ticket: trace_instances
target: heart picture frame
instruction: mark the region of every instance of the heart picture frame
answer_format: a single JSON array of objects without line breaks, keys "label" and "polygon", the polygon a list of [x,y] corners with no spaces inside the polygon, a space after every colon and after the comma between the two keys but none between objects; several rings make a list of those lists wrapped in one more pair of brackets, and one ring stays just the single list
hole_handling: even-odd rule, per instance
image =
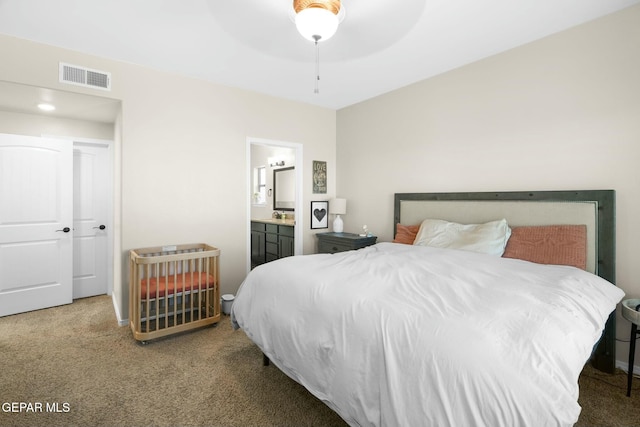
[{"label": "heart picture frame", "polygon": [[328,222],[329,210],[328,201],[311,201],[311,229],[324,229],[328,228]]}]

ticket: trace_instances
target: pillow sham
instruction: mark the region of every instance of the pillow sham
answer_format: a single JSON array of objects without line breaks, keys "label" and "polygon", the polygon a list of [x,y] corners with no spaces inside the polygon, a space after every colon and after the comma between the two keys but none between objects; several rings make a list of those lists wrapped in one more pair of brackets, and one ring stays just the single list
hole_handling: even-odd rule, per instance
[{"label": "pillow sham", "polygon": [[586,270],[587,256],[587,230],[586,225],[551,225],[547,226],[523,226],[513,227],[511,236],[507,244],[503,257],[520,259],[536,263],[545,264],[567,265]]},{"label": "pillow sham", "polygon": [[413,244],[420,227],[420,225],[403,225],[398,223],[396,226],[396,234],[393,243],[409,244],[409,245]]},{"label": "pillow sham", "polygon": [[434,219],[425,219],[422,223],[414,241],[414,245],[428,246],[446,248],[466,250],[500,256],[503,254],[511,233],[511,231],[505,219],[493,221],[482,224],[462,224]]}]

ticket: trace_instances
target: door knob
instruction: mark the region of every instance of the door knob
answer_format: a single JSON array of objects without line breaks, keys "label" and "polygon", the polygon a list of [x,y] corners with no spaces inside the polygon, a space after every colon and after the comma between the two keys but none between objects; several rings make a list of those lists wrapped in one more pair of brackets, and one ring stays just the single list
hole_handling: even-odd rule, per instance
[{"label": "door knob", "polygon": [[98,227],[93,227],[93,229],[95,229],[100,228],[98,229],[102,230],[106,229],[106,226],[105,225],[101,225]]},{"label": "door knob", "polygon": [[63,229],[57,230],[55,231],[57,232],[62,231],[66,233],[68,233],[71,229],[68,227],[64,227]]}]

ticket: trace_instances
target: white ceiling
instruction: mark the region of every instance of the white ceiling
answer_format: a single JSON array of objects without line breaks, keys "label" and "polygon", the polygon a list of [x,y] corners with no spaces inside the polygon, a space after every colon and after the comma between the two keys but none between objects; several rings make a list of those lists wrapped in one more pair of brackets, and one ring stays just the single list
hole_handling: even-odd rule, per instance
[{"label": "white ceiling", "polygon": [[[0,81],[0,111],[6,111],[57,117],[106,123],[114,123],[120,108],[120,101],[102,97],[42,88],[8,82]],[[42,112],[36,107],[40,103],[46,103],[54,105],[56,110],[52,112]]]},{"label": "white ceiling", "polygon": [[315,70],[315,47],[299,35],[291,18],[291,0],[0,0],[0,33],[113,59],[128,62],[333,109],[339,109],[529,42],[630,6],[638,4],[638,0],[341,0],[347,14],[335,37],[320,44],[320,94],[314,94]]}]

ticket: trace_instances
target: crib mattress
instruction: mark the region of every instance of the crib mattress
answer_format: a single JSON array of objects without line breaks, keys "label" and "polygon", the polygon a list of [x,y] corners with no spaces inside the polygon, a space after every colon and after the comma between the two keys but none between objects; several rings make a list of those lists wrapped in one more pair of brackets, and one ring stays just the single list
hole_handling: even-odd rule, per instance
[{"label": "crib mattress", "polygon": [[193,291],[204,290],[208,288],[212,288],[215,283],[215,279],[213,275],[204,272],[200,273],[189,273],[166,276],[154,277],[140,280],[141,296],[142,299],[161,297],[168,295],[173,295],[177,293]]}]

